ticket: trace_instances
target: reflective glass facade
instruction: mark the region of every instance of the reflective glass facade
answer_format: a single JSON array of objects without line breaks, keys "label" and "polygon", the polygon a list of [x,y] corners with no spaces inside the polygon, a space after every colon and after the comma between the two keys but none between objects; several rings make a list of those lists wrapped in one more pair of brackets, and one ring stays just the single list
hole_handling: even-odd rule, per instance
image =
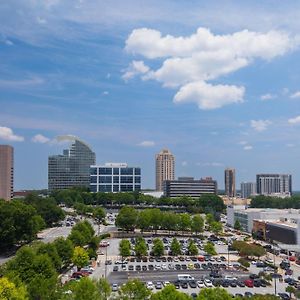
[{"label": "reflective glass facade", "polygon": [[90,183],[90,166],[95,164],[95,153],[83,142],[78,139],[75,139],[71,146],[69,150],[64,150],[63,155],[57,155],[49,156],[48,161],[48,187],[49,191],[64,189],[67,189],[73,187],[89,187]]},{"label": "reflective glass facade", "polygon": [[128,167],[127,164],[107,164],[104,166],[96,166],[94,165],[90,167],[90,190],[93,192],[122,192],[141,191],[141,169],[137,167]]}]

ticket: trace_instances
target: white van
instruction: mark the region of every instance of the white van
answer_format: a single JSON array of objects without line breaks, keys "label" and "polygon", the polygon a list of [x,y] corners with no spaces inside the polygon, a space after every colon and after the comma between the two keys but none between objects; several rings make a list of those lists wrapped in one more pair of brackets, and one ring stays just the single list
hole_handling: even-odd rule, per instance
[{"label": "white van", "polygon": [[189,281],[193,281],[195,280],[194,277],[190,276],[192,275],[186,274],[178,274],[178,281],[186,282]]}]

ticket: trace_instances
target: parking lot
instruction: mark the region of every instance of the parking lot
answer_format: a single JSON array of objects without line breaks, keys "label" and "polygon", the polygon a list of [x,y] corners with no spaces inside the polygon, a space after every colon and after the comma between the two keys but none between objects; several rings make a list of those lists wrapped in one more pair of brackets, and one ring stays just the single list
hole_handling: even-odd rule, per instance
[{"label": "parking lot", "polygon": [[[177,289],[181,291],[192,295],[199,293],[200,289],[206,287],[213,287],[220,286],[226,289],[233,295],[239,294],[243,295],[258,294],[275,294],[274,281],[270,283],[260,279],[252,279],[254,286],[252,287],[245,285],[245,280],[247,280],[251,274],[257,274],[263,270],[255,265],[251,265],[248,272],[241,270],[240,265],[237,261],[238,257],[235,253],[230,253],[228,264],[227,244],[215,242],[215,248],[217,249],[218,255],[212,257],[206,254],[203,250],[204,241],[197,239],[194,240],[199,250],[199,255],[193,256],[183,255],[175,257],[166,255],[161,257],[146,256],[142,258],[130,257],[122,259],[119,255],[118,250],[120,239],[109,239],[110,245],[103,250],[104,255],[98,256],[101,262],[100,265],[91,276],[97,278],[106,276],[110,283],[118,287],[130,279],[138,279],[144,282],[154,292],[160,290],[167,284],[173,283]],[[276,293],[284,293],[287,283],[276,280]],[[194,279],[186,283],[178,281],[178,274],[190,274]],[[173,237],[164,238],[165,254],[168,254],[170,243]],[[148,245],[148,255],[152,252],[153,238],[145,238]],[[179,241],[186,240],[181,243],[183,249],[187,243],[189,238],[183,238],[178,237]],[[203,259],[205,261],[199,261],[199,256]],[[132,243],[134,239],[129,239]]]}]

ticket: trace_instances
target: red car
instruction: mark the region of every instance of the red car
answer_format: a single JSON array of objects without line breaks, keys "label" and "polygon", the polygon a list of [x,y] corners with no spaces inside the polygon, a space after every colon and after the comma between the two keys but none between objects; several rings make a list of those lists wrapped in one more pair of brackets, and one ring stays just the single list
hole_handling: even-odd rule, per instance
[{"label": "red car", "polygon": [[296,261],[296,257],[294,256],[290,256],[289,259],[291,261]]},{"label": "red car", "polygon": [[198,256],[198,261],[202,262],[206,261],[205,260],[204,256]]},{"label": "red car", "polygon": [[248,279],[244,281],[244,284],[248,287],[252,288],[254,285],[253,280],[249,279]]}]

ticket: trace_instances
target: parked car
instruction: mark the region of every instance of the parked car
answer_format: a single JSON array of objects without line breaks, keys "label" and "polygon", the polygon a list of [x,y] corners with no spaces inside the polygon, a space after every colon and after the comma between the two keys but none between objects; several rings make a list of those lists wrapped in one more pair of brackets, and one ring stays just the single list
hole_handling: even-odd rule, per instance
[{"label": "parked car", "polygon": [[152,290],[154,289],[154,285],[152,281],[148,281],[146,284],[147,289]]},{"label": "parked car", "polygon": [[111,288],[112,292],[117,292],[119,288],[117,283],[113,283],[112,286],[112,290]]},{"label": "parked car", "polygon": [[253,280],[249,279],[245,280],[244,279],[244,284],[248,287],[252,288],[254,285]]}]

